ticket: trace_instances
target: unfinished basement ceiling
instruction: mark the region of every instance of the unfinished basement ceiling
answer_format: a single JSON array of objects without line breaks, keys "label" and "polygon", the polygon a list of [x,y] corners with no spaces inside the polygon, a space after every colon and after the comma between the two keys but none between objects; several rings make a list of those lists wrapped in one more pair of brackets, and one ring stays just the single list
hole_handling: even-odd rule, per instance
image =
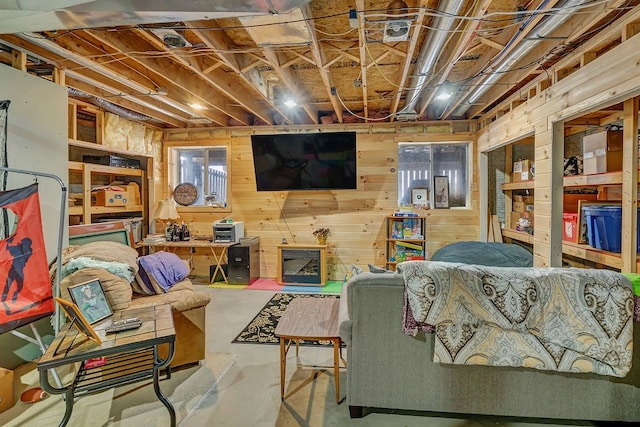
[{"label": "unfinished basement ceiling", "polygon": [[[105,1],[57,0],[48,2],[0,0],[0,61],[11,64],[13,50],[27,53],[27,68],[41,75],[47,64],[65,71],[65,84],[79,93],[101,99],[165,127],[226,126],[263,126],[293,124],[443,120],[480,118],[515,96],[527,96],[526,86],[601,32],[623,20],[634,22],[640,18],[640,0],[626,1],[562,0],[507,1],[503,0],[415,0],[399,1],[355,0],[340,2],[327,0],[201,1]],[[619,42],[614,35],[593,54],[597,55]],[[286,106],[284,101],[295,101],[295,107]],[[444,89],[451,97],[442,100]]]}]

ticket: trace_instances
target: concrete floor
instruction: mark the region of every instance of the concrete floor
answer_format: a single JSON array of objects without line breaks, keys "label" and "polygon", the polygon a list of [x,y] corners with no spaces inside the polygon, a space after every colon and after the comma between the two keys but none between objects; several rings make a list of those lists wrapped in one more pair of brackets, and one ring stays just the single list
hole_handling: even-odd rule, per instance
[{"label": "concrete floor", "polygon": [[[242,330],[272,296],[274,292],[219,289],[198,286],[198,290],[209,292],[213,298],[207,309],[207,349],[212,352],[227,352],[235,355],[235,363],[220,380],[216,388],[201,401],[200,408],[190,416],[180,421],[180,425],[186,427],[198,427],[207,425],[226,426],[400,426],[466,427],[477,426],[524,426],[595,425],[587,422],[570,422],[558,424],[548,420],[517,420],[494,417],[464,417],[448,414],[394,412],[374,411],[359,419],[350,419],[347,403],[336,404],[332,369],[319,373],[316,380],[310,381],[314,370],[306,365],[332,367],[332,352],[331,348],[301,347],[298,359],[293,348],[289,353],[287,361],[286,400],[282,402],[280,396],[279,349],[277,345],[254,344],[230,344],[236,335]],[[346,391],[346,373],[342,371],[340,379],[342,398]]]}]

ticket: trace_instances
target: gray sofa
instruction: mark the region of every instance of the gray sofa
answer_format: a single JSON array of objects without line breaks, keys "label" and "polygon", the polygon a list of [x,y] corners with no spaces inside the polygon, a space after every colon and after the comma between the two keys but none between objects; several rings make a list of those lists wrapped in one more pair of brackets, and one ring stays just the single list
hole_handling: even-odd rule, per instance
[{"label": "gray sofa", "polygon": [[[364,407],[451,413],[561,419],[607,421],[640,421],[640,370],[639,345],[634,352],[634,363],[629,374],[622,379],[594,374],[572,374],[517,368],[439,364],[432,362],[434,335],[421,333],[414,337],[402,333],[402,314],[404,282],[400,273],[363,273],[353,277],[345,284],[341,298],[340,334],[347,346],[347,400],[352,418],[362,416]],[[640,342],[640,327],[634,329],[634,342]]]}]

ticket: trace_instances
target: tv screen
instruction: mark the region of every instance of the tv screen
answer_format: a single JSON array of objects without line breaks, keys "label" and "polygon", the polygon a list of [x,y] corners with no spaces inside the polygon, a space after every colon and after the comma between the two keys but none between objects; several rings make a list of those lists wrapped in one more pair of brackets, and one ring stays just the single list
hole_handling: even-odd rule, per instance
[{"label": "tv screen", "polygon": [[357,189],[356,168],[356,139],[355,132],[337,132],[333,133],[295,134],[252,135],[252,147],[256,179],[257,191],[325,190],[352,189]]}]

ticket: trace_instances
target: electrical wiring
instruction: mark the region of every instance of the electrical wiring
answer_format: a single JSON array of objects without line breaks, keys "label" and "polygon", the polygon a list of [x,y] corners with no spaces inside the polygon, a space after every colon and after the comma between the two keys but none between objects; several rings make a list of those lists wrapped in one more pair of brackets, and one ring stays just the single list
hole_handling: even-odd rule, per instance
[{"label": "electrical wiring", "polygon": [[390,114],[384,117],[378,118],[374,118],[366,117],[359,115],[356,113],[350,110],[343,101],[338,92],[336,90],[336,98],[338,98],[339,102],[348,113],[355,117],[363,120],[374,121],[379,121],[386,120],[393,116],[395,116],[395,112],[394,114]]}]

